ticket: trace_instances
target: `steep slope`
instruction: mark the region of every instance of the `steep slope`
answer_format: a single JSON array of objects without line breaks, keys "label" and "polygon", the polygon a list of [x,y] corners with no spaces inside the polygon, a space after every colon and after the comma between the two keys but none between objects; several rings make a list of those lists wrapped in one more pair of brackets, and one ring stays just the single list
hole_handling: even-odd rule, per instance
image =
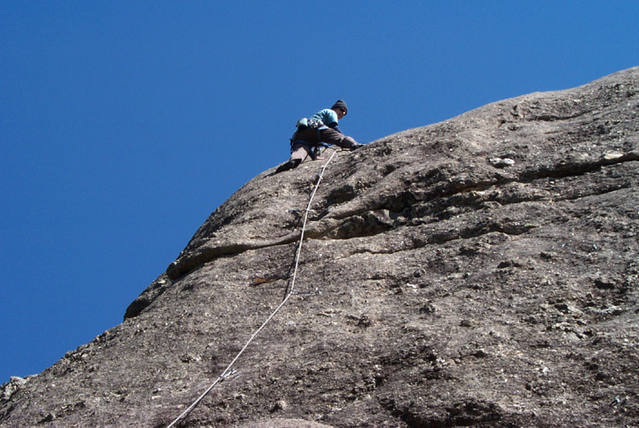
[{"label": "steep slope", "polygon": [[[638,66],[571,90],[532,94],[491,104],[441,123],[388,136],[353,153],[340,152],[327,169],[312,208],[295,295],[237,363],[238,374],[216,386],[186,420],[187,425],[230,425],[299,426],[301,420],[339,426],[571,425],[639,425],[639,296],[639,70]],[[249,182],[209,217],[174,263],[128,307],[124,322],[75,350],[37,376],[4,384],[0,416],[2,426],[166,425],[212,383],[285,294],[304,208],[322,163],[311,162],[277,176],[268,170]]]}]

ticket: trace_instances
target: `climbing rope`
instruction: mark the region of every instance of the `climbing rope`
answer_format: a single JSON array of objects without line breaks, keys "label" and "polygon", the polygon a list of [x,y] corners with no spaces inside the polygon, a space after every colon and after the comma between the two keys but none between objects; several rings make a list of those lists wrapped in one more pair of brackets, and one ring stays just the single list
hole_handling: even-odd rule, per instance
[{"label": "climbing rope", "polygon": [[236,371],[231,369],[233,366],[255,338],[274,317],[286,303],[293,294],[302,246],[309,212],[317,190],[322,179],[325,170],[337,152],[335,149],[327,161],[322,167],[306,208],[295,258],[295,263],[289,289],[282,301],[256,331],[251,336],[244,346],[230,363],[212,384],[181,414],[166,427],[172,428],[180,421],[188,416],[195,408],[216,385],[227,378],[233,375]]}]

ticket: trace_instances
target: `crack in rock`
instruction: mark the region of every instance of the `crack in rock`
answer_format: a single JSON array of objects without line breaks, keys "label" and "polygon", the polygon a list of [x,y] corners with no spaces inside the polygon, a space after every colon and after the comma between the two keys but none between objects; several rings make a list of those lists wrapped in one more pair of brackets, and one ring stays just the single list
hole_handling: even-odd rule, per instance
[{"label": "crack in rock", "polygon": [[[460,207],[481,208],[481,204],[487,202],[472,197],[468,199],[450,199],[465,194],[484,191],[513,183],[526,183],[549,178],[557,179],[580,176],[598,170],[602,167],[639,160],[639,154],[634,152],[614,154],[595,162],[568,163],[521,173],[518,180],[508,179],[489,181],[435,183],[434,189],[420,193],[413,190],[376,201],[369,201],[368,207],[330,213],[318,217],[320,220],[310,224],[306,234],[307,239],[350,239],[375,235],[405,224],[412,218],[423,217],[429,213],[423,204],[419,207],[418,201],[428,200],[427,204],[440,205],[439,210],[444,216],[439,219],[447,218],[445,211],[455,208],[448,216],[460,214]],[[293,232],[281,237],[270,240],[250,241],[235,243],[207,243],[193,251],[180,257],[167,268],[166,274],[169,279],[176,280],[217,258],[234,256],[246,251],[293,243],[299,239],[299,232]],[[484,233],[485,226],[478,228],[455,232],[436,233],[429,242],[439,244],[455,239],[471,237]],[[347,202],[358,194],[347,186],[330,192],[327,198],[334,201]],[[511,227],[507,226],[488,227],[488,232],[501,232],[512,235],[524,233],[534,227]],[[407,214],[403,222],[391,220],[391,213],[396,217],[415,208],[413,215]],[[615,191],[630,185],[626,183],[594,194]],[[593,193],[563,198],[551,198],[556,201],[565,200],[573,200]],[[538,199],[522,199],[513,203],[520,203]],[[509,203],[501,201],[502,206]],[[345,194],[344,188],[349,189]]]}]

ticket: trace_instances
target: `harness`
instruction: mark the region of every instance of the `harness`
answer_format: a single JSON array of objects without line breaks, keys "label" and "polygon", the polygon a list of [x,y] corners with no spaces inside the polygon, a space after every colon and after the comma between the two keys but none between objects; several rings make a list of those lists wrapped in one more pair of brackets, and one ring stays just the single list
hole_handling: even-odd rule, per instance
[{"label": "harness", "polygon": [[[309,156],[314,160],[316,160],[322,148],[329,146],[320,142],[320,130],[326,127],[321,121],[314,119],[300,118],[296,124],[296,131],[290,141],[291,148],[297,144],[302,144],[309,147]],[[309,141],[311,136],[304,136],[307,138],[300,138],[300,134],[306,133],[310,133],[314,130],[313,135],[315,141]]]}]

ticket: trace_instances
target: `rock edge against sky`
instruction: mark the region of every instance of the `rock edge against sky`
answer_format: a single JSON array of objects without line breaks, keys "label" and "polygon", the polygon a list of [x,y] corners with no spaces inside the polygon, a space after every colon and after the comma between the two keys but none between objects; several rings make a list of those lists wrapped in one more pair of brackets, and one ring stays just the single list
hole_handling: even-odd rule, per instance
[{"label": "rock edge against sky", "polygon": [[[186,420],[186,425],[291,426],[302,423],[341,426],[417,426],[496,425],[618,426],[639,424],[638,286],[639,282],[639,66],[579,87],[558,92],[535,93],[490,104],[443,122],[385,137],[356,152],[340,152],[330,165],[313,204],[298,276],[299,291],[237,364],[238,375],[218,385]],[[282,298],[287,286],[301,217],[322,162],[310,162],[281,175],[266,171],[247,183],[206,220],[174,263],[127,308],[124,322],[73,351],[38,375],[4,384],[0,407],[1,426],[167,425],[213,381]]]}]

